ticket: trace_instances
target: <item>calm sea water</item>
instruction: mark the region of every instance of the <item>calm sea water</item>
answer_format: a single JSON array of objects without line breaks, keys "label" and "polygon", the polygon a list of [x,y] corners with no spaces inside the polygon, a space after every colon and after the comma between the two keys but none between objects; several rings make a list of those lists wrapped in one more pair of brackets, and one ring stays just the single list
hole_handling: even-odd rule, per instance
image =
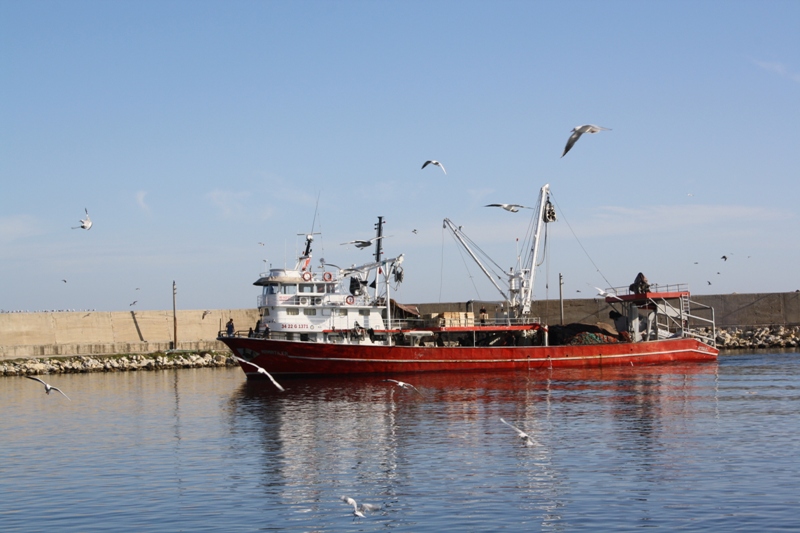
[{"label": "calm sea water", "polygon": [[[658,529],[767,531],[800,530],[800,353],[727,355],[714,364],[527,373],[392,376],[415,384],[422,394],[402,390],[377,377],[286,379],[283,394],[268,382],[247,383],[239,368],[48,376],[44,379],[68,393],[72,402],[22,377],[0,377],[0,531],[416,531],[549,531]],[[383,507],[358,519],[340,498],[344,495]],[[526,447],[500,417],[528,431],[536,445]]]}]

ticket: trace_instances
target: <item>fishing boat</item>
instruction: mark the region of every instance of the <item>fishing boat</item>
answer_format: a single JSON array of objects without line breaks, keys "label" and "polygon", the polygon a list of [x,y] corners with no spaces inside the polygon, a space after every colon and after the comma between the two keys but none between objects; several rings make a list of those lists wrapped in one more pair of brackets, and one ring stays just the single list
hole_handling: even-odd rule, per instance
[{"label": "fishing boat", "polygon": [[614,323],[549,325],[531,314],[535,273],[543,230],[557,218],[550,199],[549,185],[542,186],[522,248],[526,254],[518,257],[516,266],[504,271],[508,285],[502,288],[481,258],[480,250],[450,219],[444,219],[444,225],[489,278],[502,297],[498,310],[490,316],[485,310],[420,316],[415,306],[401,304],[391,296],[404,280],[403,255],[383,258],[383,217],[378,217],[374,239],[353,242],[359,247],[375,246],[373,262],[344,268],[321,261],[316,269],[311,263],[314,232],[305,235],[304,248],[293,269],[272,268],[253,283],[262,289],[258,297],[259,321],[254,331],[221,331],[218,338],[238,357],[248,378],[264,377],[259,368],[273,374],[337,375],[346,374],[389,374],[419,372],[526,370],[553,368],[583,368],[714,361],[718,354],[713,309],[692,301],[687,284],[650,285],[641,273],[633,285],[599,290],[608,305],[609,317]]}]

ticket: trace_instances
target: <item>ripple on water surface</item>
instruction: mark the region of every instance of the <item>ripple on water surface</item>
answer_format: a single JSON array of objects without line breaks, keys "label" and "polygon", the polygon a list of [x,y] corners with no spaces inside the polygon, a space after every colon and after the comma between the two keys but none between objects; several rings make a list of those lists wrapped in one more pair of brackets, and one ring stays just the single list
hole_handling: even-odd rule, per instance
[{"label": "ripple on water surface", "polygon": [[[239,369],[211,369],[49,376],[48,381],[64,390],[73,400],[43,394],[41,386],[19,377],[0,378],[4,414],[0,420],[4,458],[0,466],[0,528],[4,531],[136,531],[382,530],[388,528],[407,531],[600,530],[637,528],[775,530],[800,528],[795,511],[800,493],[797,464],[800,373],[797,354],[750,354],[724,357],[712,364],[520,373],[392,376],[415,384],[421,394],[399,388],[380,377],[281,379],[283,394],[268,382],[247,383]],[[344,495],[383,507],[358,519],[340,498]],[[528,433],[534,445],[526,447],[513,429],[499,422],[501,417]]]}]

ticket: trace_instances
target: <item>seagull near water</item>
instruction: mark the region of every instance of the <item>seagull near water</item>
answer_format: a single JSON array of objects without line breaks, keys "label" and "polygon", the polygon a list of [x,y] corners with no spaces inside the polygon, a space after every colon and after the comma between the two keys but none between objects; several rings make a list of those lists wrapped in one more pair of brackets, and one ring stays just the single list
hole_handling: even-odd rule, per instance
[{"label": "seagull near water", "polygon": [[57,388],[52,386],[44,381],[36,377],[32,376],[25,376],[26,378],[37,381],[44,385],[46,394],[49,395],[52,390],[54,390],[64,395],[67,399],[71,401],[71,400],[64,392]]},{"label": "seagull near water", "polygon": [[534,442],[532,438],[525,432],[521,430],[515,426],[505,421],[501,416],[500,421],[507,425],[516,431],[518,437],[523,440],[524,446],[534,446]]},{"label": "seagull near water", "polygon": [[361,518],[365,517],[362,511],[376,511],[381,509],[380,505],[371,504],[367,503],[359,504],[353,498],[343,495],[340,500],[344,501],[347,505],[353,505],[353,512],[354,516]]},{"label": "seagull near water", "polygon": [[383,382],[388,382],[395,383],[399,387],[408,390],[412,390],[421,396],[422,394],[416,387],[408,383],[392,379],[384,379]]},{"label": "seagull near water", "polygon": [[279,390],[283,392],[285,390],[271,375],[271,374],[261,367],[251,362],[245,360],[235,355],[232,355],[233,358],[243,363],[247,364],[256,368],[258,373],[266,375]]},{"label": "seagull near water", "polygon": [[83,229],[90,230],[93,224],[88,214],[88,210],[89,209],[85,208],[86,217],[84,220],[80,220],[80,226],[74,227],[71,228],[74,229]]},{"label": "seagull near water", "polygon": [[572,133],[568,140],[563,153],[561,157],[563,157],[572,147],[577,141],[583,133],[597,133],[601,131],[610,131],[609,128],[602,127],[594,125],[581,125],[573,128]]},{"label": "seagull near water", "polygon": [[354,244],[357,248],[361,249],[366,248],[372,245],[372,243],[379,239],[385,238],[385,236],[381,236],[379,237],[375,237],[371,239],[367,240],[355,240],[346,242],[340,244],[343,245]]},{"label": "seagull near water", "polygon": [[500,204],[494,203],[496,204],[488,204],[483,207],[500,207],[510,212],[515,213],[522,209],[533,209],[530,207],[518,204]]},{"label": "seagull near water", "polygon": [[433,160],[428,160],[422,165],[421,169],[424,169],[427,165],[431,164],[440,167],[446,175],[446,171],[444,167],[439,161]]}]

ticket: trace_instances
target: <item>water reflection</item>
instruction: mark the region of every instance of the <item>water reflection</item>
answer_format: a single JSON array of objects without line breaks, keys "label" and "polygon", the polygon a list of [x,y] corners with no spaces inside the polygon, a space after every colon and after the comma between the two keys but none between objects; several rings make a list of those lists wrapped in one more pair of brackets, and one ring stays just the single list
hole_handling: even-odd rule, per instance
[{"label": "water reflection", "polygon": [[[402,515],[405,526],[436,510],[437,505],[464,507],[472,515],[496,515],[496,501],[487,499],[484,492],[500,484],[522,498],[516,503],[538,527],[561,529],[564,510],[572,505],[570,493],[575,490],[574,469],[585,456],[585,445],[603,434],[612,436],[591,452],[589,471],[596,468],[593,484],[609,477],[601,459],[605,455],[618,457],[609,468],[620,468],[619,457],[634,465],[635,483],[656,484],[664,480],[663,465],[675,441],[669,436],[680,429],[681,414],[698,394],[697,380],[707,380],[717,373],[717,363],[604,369],[568,369],[486,374],[420,374],[390,377],[413,383],[422,395],[383,382],[384,376],[331,377],[283,379],[286,391],[282,393],[266,382],[245,382],[229,397],[229,431],[256,434],[263,491],[283,506],[296,506],[298,502],[313,502],[301,512],[322,514],[339,493],[384,504],[383,517],[391,521]],[[525,430],[537,443],[532,447],[521,447],[515,434],[499,422],[500,416]],[[441,489],[446,486],[449,493],[444,499]]]}]

